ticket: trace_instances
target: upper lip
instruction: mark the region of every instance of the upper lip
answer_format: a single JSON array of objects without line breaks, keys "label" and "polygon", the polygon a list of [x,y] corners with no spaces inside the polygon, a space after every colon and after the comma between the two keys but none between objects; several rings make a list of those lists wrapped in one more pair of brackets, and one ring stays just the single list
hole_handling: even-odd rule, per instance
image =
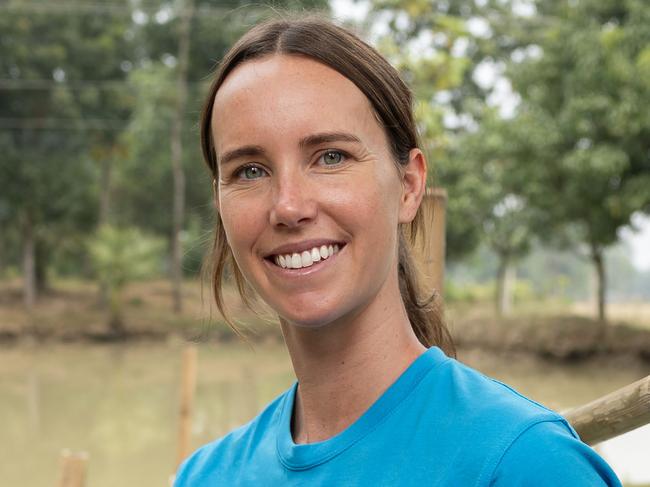
[{"label": "upper lip", "polygon": [[346,243],[339,240],[321,238],[323,239],[313,239],[297,242],[284,244],[273,249],[269,252],[265,254],[265,257],[281,254],[287,254],[300,253],[304,251],[310,250],[315,247],[327,246],[336,244],[343,245]]}]

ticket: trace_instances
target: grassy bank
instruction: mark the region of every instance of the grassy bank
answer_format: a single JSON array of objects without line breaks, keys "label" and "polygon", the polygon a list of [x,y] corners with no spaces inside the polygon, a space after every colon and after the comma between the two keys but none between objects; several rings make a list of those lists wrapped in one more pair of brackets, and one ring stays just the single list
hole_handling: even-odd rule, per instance
[{"label": "grassy bank", "polygon": [[[0,281],[0,341],[7,343],[28,337],[40,340],[75,341],[96,341],[150,339],[165,339],[170,336],[180,336],[187,339],[228,341],[238,338],[236,334],[223,320],[214,307],[209,286],[202,289],[198,280],[186,281],[183,288],[184,300],[183,312],[177,314],[172,311],[171,287],[168,281],[160,280],[132,284],[125,289],[123,297],[124,336],[115,336],[108,325],[108,312],[101,302],[98,286],[94,282],[74,280],[59,280],[54,282],[51,289],[42,294],[31,314],[26,311],[22,300],[20,280]],[[504,318],[495,316],[490,303],[452,304],[447,305],[447,320],[458,346],[522,351],[562,360],[578,359],[594,355],[614,354],[650,360],[650,304],[610,305],[610,323],[604,328],[586,315],[589,309],[581,305],[542,303],[520,305],[511,316]],[[245,308],[232,289],[225,289],[225,298],[242,330],[254,341],[281,339],[279,329],[270,315],[267,321]]]}]

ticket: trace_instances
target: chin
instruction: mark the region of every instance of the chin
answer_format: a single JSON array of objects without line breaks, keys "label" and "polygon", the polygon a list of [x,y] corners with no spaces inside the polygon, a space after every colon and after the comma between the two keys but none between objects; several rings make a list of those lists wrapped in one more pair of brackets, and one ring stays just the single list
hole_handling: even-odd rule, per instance
[{"label": "chin", "polygon": [[287,324],[298,328],[307,329],[320,329],[332,323],[338,319],[339,315],[325,310],[320,311],[311,309],[309,313],[302,312],[295,310],[283,310],[279,315],[281,321]]},{"label": "chin", "polygon": [[280,315],[280,319],[287,324],[298,328],[309,329],[317,329],[322,328],[328,325],[332,321],[326,317],[316,316],[292,315],[285,313],[284,315]]}]

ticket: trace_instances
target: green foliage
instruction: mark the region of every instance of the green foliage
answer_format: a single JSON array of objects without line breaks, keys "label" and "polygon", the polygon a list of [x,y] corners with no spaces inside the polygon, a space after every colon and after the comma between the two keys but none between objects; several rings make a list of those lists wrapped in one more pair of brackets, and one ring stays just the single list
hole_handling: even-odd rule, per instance
[{"label": "green foliage", "polygon": [[128,283],[136,280],[148,278],[158,275],[162,269],[162,257],[164,249],[164,241],[157,237],[145,234],[137,228],[120,228],[108,225],[99,228],[95,235],[89,242],[89,249],[94,269],[101,282],[105,283],[113,289],[120,290]]},{"label": "green foliage", "polygon": [[372,5],[375,19],[388,22],[389,32],[377,41],[378,48],[395,65],[412,88],[415,95],[415,113],[422,142],[429,164],[428,186],[444,186],[448,191],[447,246],[448,258],[458,260],[474,249],[478,242],[479,234],[476,222],[480,217],[475,210],[479,207],[462,187],[474,186],[473,182],[465,180],[472,172],[466,161],[450,160],[450,153],[455,145],[456,133],[445,122],[445,116],[459,119],[476,105],[475,100],[483,96],[471,76],[474,65],[473,60],[465,54],[466,46],[476,46],[475,39],[467,27],[467,21],[476,9],[470,3],[457,1],[387,0],[373,0]]},{"label": "green foliage", "polygon": [[[0,264],[4,267],[20,265],[23,223],[30,220],[36,230],[37,265],[41,270],[49,266],[63,273],[83,273],[86,256],[79,245],[100,221],[125,226],[135,226],[159,235],[170,237],[172,184],[169,137],[175,102],[179,15],[186,2],[156,3],[115,0],[109,5],[76,3],[63,5],[17,0],[0,4],[0,186]],[[232,0],[196,0],[191,27],[188,106],[184,129],[187,211],[192,221],[207,222],[212,211],[210,181],[199,156],[197,119],[209,72],[243,30],[265,17],[277,14],[276,10],[327,9],[327,2],[320,0],[283,0],[264,5]],[[108,214],[99,215],[100,201],[106,194],[111,202]],[[110,178],[104,176],[105,167],[110,167]]]},{"label": "green foliage", "polygon": [[[374,0],[375,10],[388,15],[392,32],[408,63],[417,67],[406,69],[418,97],[417,111],[426,141],[440,150],[433,159],[438,179],[448,192],[448,255],[453,260],[468,254],[480,240],[486,242],[504,263],[525,256],[534,237],[566,246],[585,248],[599,269],[606,248],[618,240],[618,230],[629,224],[632,213],[650,211],[650,96],[650,27],[650,10],[643,0],[612,1],[588,0],[536,0],[522,10],[522,2],[497,0],[481,2],[398,0]],[[490,86],[480,86],[474,76],[482,65],[508,77],[521,102],[512,118],[504,119],[490,107]],[[462,68],[451,87],[443,89],[438,84],[446,55]],[[600,292],[600,317],[604,318],[604,293]],[[453,123],[441,123],[451,110]],[[421,81],[411,73],[422,73]],[[601,272],[601,289],[606,285]]]},{"label": "green foliage", "polygon": [[[85,81],[108,78],[114,81],[124,75],[121,66],[128,54],[130,44],[125,34],[130,21],[129,17],[94,16],[87,13],[48,15],[25,1],[0,5],[0,80],[0,225],[13,227],[19,233],[28,226],[34,226],[37,273],[43,276],[54,251],[69,245],[93,229],[97,211],[97,173],[91,149],[110,147],[114,140],[114,131],[99,132],[92,125],[79,123],[80,119],[94,120],[99,125],[98,118],[115,122],[125,115],[128,96],[111,86],[104,87]],[[21,236],[8,244],[18,245],[23,240]],[[16,255],[20,253],[14,249],[8,255]]]},{"label": "green foliage", "polygon": [[495,293],[495,286],[493,282],[481,283],[467,283],[461,284],[457,283],[452,280],[448,280],[445,284],[445,301],[450,304],[460,303],[464,304],[481,303],[489,302],[493,301]]},{"label": "green foliage", "polygon": [[[451,280],[446,282],[445,286],[445,301],[450,304],[467,304],[490,303],[494,301],[496,293],[496,287],[494,281],[482,283],[468,283],[460,284]],[[540,296],[535,290],[532,282],[528,280],[520,280],[516,281],[513,293],[513,298],[516,303],[522,304],[539,302]]]},{"label": "green foliage", "polygon": [[88,243],[89,252],[93,266],[99,281],[105,288],[108,297],[110,310],[109,327],[115,334],[123,334],[125,330],[123,320],[124,300],[122,294],[123,289],[128,283],[138,280],[153,277],[160,274],[163,251],[165,247],[163,240],[158,237],[147,235],[134,227],[121,228],[106,225],[99,228],[95,235]]},{"label": "green foliage", "polygon": [[[558,231],[569,225],[577,227],[580,240],[588,245],[594,253],[617,241],[617,231],[628,223],[634,211],[650,211],[650,193],[643,189],[650,187],[650,118],[647,107],[650,102],[650,87],[647,82],[646,60],[650,41],[650,13],[643,1],[609,2],[582,0],[571,4],[560,2],[537,2],[539,10],[544,13],[545,29],[526,40],[539,48],[542,55],[509,65],[508,73],[522,98],[521,109],[511,124],[519,132],[529,134],[528,140],[521,136],[516,143],[529,157],[519,163],[522,176],[533,183],[529,192],[531,203],[543,208],[547,217],[544,226]],[[554,203],[551,194],[559,195],[559,199]]]}]

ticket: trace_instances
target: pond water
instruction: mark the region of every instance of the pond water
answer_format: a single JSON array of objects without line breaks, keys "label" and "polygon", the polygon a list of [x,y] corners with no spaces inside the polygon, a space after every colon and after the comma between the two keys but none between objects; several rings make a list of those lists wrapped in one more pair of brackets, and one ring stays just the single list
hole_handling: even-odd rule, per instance
[{"label": "pond water", "polygon": [[[125,487],[166,486],[175,466],[178,419],[181,343],[124,345],[67,345],[23,346],[0,349],[0,485],[34,487],[55,486],[59,476],[61,451],[65,448],[89,453],[87,487]],[[199,346],[199,371],[193,430],[193,446],[197,447],[247,421],[269,401],[289,386],[294,380],[289,359],[282,345],[206,345]],[[533,399],[559,410],[582,404],[650,374],[650,365],[587,363],[565,366],[545,362],[523,355],[499,355],[476,351],[461,351],[460,358],[470,365],[513,386]],[[650,483],[650,427],[645,427],[598,446],[598,450],[612,465],[621,478],[630,483]]]}]

